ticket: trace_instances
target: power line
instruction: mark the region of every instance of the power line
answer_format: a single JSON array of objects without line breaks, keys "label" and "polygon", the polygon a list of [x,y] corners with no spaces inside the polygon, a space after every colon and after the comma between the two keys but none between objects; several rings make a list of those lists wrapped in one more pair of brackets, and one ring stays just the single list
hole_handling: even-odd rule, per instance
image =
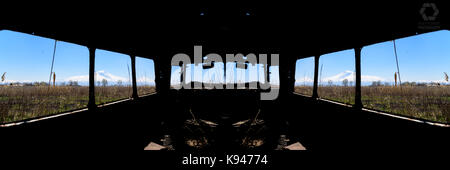
[{"label": "power line", "polygon": [[52,61],[50,74],[49,79],[49,83],[48,84],[50,88],[52,73],[53,75],[53,69],[55,57],[56,49],[57,41],[55,38],[54,48]]},{"label": "power line", "polygon": [[397,69],[399,80],[400,85],[399,83],[400,89],[401,87],[401,83],[402,85],[401,81],[400,72],[398,61],[398,59],[396,47],[395,39],[393,40],[394,48],[394,52],[396,60]]},{"label": "power line", "polygon": [[323,67],[323,63],[321,64],[320,73],[320,83],[319,84],[323,83],[322,82],[322,73]]}]

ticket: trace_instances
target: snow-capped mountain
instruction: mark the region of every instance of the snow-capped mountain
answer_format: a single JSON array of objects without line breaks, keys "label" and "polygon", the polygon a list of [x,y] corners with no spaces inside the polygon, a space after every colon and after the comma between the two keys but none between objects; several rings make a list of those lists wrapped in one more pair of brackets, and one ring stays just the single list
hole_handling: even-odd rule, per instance
[{"label": "snow-capped mountain", "polygon": [[354,72],[350,71],[345,71],[340,73],[339,73],[333,76],[322,78],[322,82],[326,82],[330,81],[335,82],[341,82],[346,79],[349,81],[353,81],[355,79],[355,75],[356,75]]},{"label": "snow-capped mountain", "polygon": [[[101,81],[104,79],[108,81],[109,82],[117,83],[118,81],[122,81],[123,84],[126,84],[130,82],[131,81],[127,78],[115,75],[112,74],[103,70],[95,72],[95,80],[97,81]],[[78,76],[74,76],[66,78],[64,81],[76,81],[80,83],[87,82],[89,82],[89,76],[87,75],[82,75]],[[147,77],[142,76],[137,78],[137,82],[138,84],[142,84],[146,83],[152,85],[154,84],[154,80]]]},{"label": "snow-capped mountain", "polygon": [[[128,78],[126,78],[114,75],[110,73],[103,70],[95,72],[95,79],[96,81],[100,81],[104,79],[108,81],[109,82],[115,82],[120,81],[127,82],[128,80]],[[65,81],[73,81],[84,82],[88,82],[89,80],[89,76],[87,75],[82,75],[78,76],[74,76],[66,78]]]},{"label": "snow-capped mountain", "polygon": [[[350,82],[351,81],[355,81],[355,79],[356,73],[352,71],[347,70],[347,71],[342,72],[332,76],[322,78],[321,80],[319,77],[319,81],[323,82],[321,83],[326,83],[330,81],[331,81],[334,83],[340,83],[344,80],[346,79]],[[381,82],[386,81],[385,79],[377,76],[367,75],[361,75],[361,81],[364,82],[383,81]],[[309,77],[305,76],[307,77],[303,77],[296,80],[296,84],[299,85],[305,84],[309,85],[314,82],[313,77]]]}]

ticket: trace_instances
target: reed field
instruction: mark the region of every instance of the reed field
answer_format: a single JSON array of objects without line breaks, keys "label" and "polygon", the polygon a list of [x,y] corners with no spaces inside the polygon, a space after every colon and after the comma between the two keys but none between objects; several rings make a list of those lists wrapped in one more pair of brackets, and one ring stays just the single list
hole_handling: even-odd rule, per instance
[{"label": "reed field", "polygon": [[295,86],[295,92],[298,93],[309,96],[312,96],[313,92],[313,86]]},{"label": "reed field", "polygon": [[137,89],[137,91],[139,96],[147,94],[154,93],[156,91],[155,86],[145,85],[139,86],[138,84]]},{"label": "reed field", "polygon": [[362,87],[361,91],[362,95],[362,102],[364,107],[383,111],[393,113],[424,119],[446,123],[450,123],[450,86],[437,86],[433,87],[417,86],[402,86],[401,88],[389,86],[382,86],[378,87]]},{"label": "reed field", "polygon": [[[7,123],[36,117],[49,115],[87,107],[89,95],[89,88],[86,86],[57,86],[53,87],[49,86],[0,86],[0,123]],[[96,104],[101,104],[131,97],[132,91],[131,86],[96,86],[95,88]],[[142,94],[151,93],[155,90],[154,86],[138,86],[138,94]]]},{"label": "reed field", "polygon": [[[89,88],[85,86],[0,86],[0,123],[4,123],[11,122],[73,110],[87,107],[88,102]],[[400,87],[386,86],[361,86],[363,107],[367,108],[424,119],[446,123],[450,123],[450,86],[404,86]],[[101,104],[131,97],[132,91],[131,86],[95,86],[96,100],[96,104]],[[354,104],[354,86],[319,86],[318,91],[319,97],[349,104]],[[311,86],[295,86],[295,92],[311,96],[313,87]],[[155,91],[155,86],[138,86],[138,95],[151,93]]]},{"label": "reed field", "polygon": [[[404,86],[400,87],[388,86],[361,86],[362,100],[362,105],[366,108],[402,115],[446,123],[450,123],[450,86]],[[346,86],[318,86],[318,94],[320,98],[330,99],[331,100],[349,104],[354,104],[354,86],[344,87]],[[311,96],[313,87],[311,86],[295,86],[295,92]]]}]

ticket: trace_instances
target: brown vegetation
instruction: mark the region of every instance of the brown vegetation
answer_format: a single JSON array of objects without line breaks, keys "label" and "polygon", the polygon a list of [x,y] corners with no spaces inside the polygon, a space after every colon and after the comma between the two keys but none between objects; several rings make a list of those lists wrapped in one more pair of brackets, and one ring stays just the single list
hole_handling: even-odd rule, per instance
[{"label": "brown vegetation", "polygon": [[[40,116],[44,116],[67,111],[83,108],[87,106],[89,99],[89,88],[85,86],[55,86],[57,87],[33,85],[34,86],[0,86],[0,123],[12,122]],[[131,86],[96,86],[96,104],[100,104],[131,97]],[[138,94],[149,93],[153,92],[156,89],[152,86],[146,86],[142,87],[138,86]]]},{"label": "brown vegetation", "polygon": [[[402,87],[386,86],[380,85],[382,86],[364,86],[361,88],[362,98],[362,103],[365,108],[369,108],[386,112],[435,121],[449,123],[450,121],[450,86],[430,86],[408,85],[403,85]],[[354,104],[355,89],[354,87],[334,86],[320,86],[318,89],[318,93],[319,97],[349,104]],[[312,86],[296,86],[295,91],[299,93],[311,96],[312,94]]]}]

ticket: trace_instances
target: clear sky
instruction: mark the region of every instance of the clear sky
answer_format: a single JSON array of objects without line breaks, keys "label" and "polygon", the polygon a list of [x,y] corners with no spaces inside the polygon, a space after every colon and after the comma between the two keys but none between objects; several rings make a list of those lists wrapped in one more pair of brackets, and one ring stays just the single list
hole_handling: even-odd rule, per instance
[{"label": "clear sky", "polygon": [[[399,39],[395,41],[396,45],[402,82],[410,81],[423,82],[435,81],[440,82],[444,81],[444,71],[448,74],[450,73],[450,31],[440,31]],[[396,64],[393,45],[393,41],[390,41],[364,47],[362,51],[362,75],[373,75],[381,77],[387,81],[394,82],[394,73],[397,69]]]},{"label": "clear sky", "polygon": [[[32,82],[41,81],[48,82],[51,68],[54,45],[55,41],[51,39],[20,33],[9,31],[0,31],[0,74],[6,73],[6,78],[5,82]],[[56,82],[67,82],[70,80],[77,81],[83,85],[87,85],[89,69],[89,52],[86,47],[66,42],[58,41],[57,43],[53,70],[56,74]],[[109,83],[115,84],[120,80],[125,84],[129,83],[130,58],[128,55],[97,49],[96,52],[96,64],[95,68],[97,82],[103,79],[107,79]],[[152,60],[143,58],[137,57],[136,62],[136,68],[138,84],[154,84],[154,65]]]},{"label": "clear sky", "polygon": [[[444,72],[450,74],[450,31],[438,31],[404,38],[395,40],[402,82],[444,82]],[[397,72],[393,41],[388,41],[363,47],[361,54],[361,68],[363,85],[368,85],[373,81],[389,82],[390,83],[394,82],[394,73]],[[354,62],[354,50],[350,49],[323,55],[320,57],[319,72],[322,67],[321,77],[319,79],[324,84],[328,84],[328,80],[332,80],[334,84],[340,84],[344,78],[354,82],[354,73],[355,69]],[[311,57],[297,61],[296,76],[296,80],[297,84],[311,84],[313,79],[314,71],[314,58]]]},{"label": "clear sky", "polygon": [[[41,81],[48,82],[49,78],[53,52],[54,40],[10,31],[0,31],[0,74],[6,73],[6,80],[0,83],[13,82],[30,82]],[[423,82],[444,82],[444,72],[450,73],[450,31],[439,31],[430,33],[400,39],[396,40],[397,51],[402,82],[410,81]],[[393,42],[389,41],[367,46],[362,49],[362,77],[363,85],[375,81],[394,82],[394,74],[397,70],[394,53]],[[53,70],[56,74],[57,83],[72,80],[83,82],[87,82],[89,60],[88,51],[86,47],[64,42],[58,40],[57,44],[55,61]],[[339,84],[343,79],[354,80],[354,51],[350,49],[321,56],[319,67],[321,68],[319,80],[325,85],[331,80],[335,84]],[[116,83],[120,80],[124,84],[129,83],[130,58],[126,55],[102,50],[96,50],[96,80],[106,79],[112,83]],[[314,59],[312,57],[296,61],[296,84],[309,84],[313,81]],[[153,84],[155,75],[153,61],[148,59],[138,57],[136,63],[138,84]],[[217,63],[215,69],[205,70],[195,73],[205,81],[222,81],[218,75],[223,74],[223,64]],[[249,81],[258,79],[262,65],[257,65],[249,68],[258,72],[245,71],[237,69],[234,80]],[[279,81],[277,76],[278,72],[278,67],[271,67],[273,83]],[[176,82],[176,78],[180,76],[173,76],[171,80]],[[178,67],[173,67],[172,71],[176,71]],[[231,81],[232,77],[225,81]]]}]

